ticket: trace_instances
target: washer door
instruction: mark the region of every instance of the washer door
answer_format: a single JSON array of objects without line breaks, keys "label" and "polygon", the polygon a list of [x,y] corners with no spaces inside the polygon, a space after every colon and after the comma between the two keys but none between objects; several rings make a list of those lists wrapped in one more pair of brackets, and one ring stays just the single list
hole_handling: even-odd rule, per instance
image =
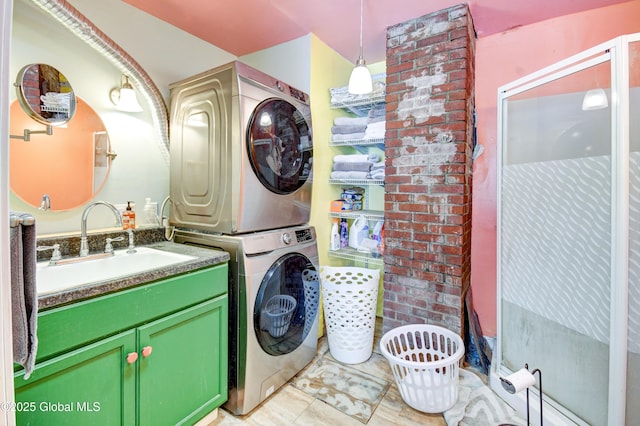
[{"label": "washer door", "polygon": [[293,351],[302,344],[311,329],[316,317],[318,308],[319,288],[318,273],[310,260],[304,255],[297,253],[290,253],[279,258],[268,270],[258,290],[254,308],[254,328],[258,342],[265,352],[275,356],[287,354]]},{"label": "washer door", "polygon": [[292,104],[282,99],[270,98],[260,103],[253,112],[249,121],[247,143],[247,148],[251,165],[259,180],[266,188],[277,194],[288,194],[296,191],[305,183],[311,170],[312,154],[312,140],[310,128],[303,114]]}]

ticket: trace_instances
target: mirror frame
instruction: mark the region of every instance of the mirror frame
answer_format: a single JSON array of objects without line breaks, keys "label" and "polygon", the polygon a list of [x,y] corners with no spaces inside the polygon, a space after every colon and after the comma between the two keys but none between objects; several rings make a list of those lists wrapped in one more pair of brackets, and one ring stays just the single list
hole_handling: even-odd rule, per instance
[{"label": "mirror frame", "polygon": [[167,107],[161,94],[154,82],[142,67],[114,41],[105,34],[75,8],[64,0],[29,0],[35,5],[50,15],[77,36],[99,52],[122,72],[128,76],[130,81],[138,90],[150,107],[154,125],[159,137],[159,147],[166,164],[169,164],[169,140],[168,129],[169,123]]}]

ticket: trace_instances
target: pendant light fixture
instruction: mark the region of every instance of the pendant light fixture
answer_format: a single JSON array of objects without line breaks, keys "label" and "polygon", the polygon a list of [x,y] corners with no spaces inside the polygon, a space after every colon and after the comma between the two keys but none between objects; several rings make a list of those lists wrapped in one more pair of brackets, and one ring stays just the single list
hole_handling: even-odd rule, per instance
[{"label": "pendant light fixture", "polygon": [[141,112],[143,109],[138,102],[134,88],[129,82],[127,75],[122,75],[120,88],[113,88],[110,93],[111,102],[115,105],[116,109],[127,112]]},{"label": "pendant light fixture", "polygon": [[348,91],[349,93],[358,95],[371,93],[373,89],[371,73],[367,67],[363,55],[363,0],[360,0],[361,5],[360,12],[360,35],[359,56],[355,67],[352,72],[349,80]]}]

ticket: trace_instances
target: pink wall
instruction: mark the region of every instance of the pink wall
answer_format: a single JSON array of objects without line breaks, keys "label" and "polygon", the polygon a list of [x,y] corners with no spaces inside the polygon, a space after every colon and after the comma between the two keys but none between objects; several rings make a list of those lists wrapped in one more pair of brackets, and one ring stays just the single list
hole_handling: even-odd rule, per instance
[{"label": "pink wall", "polygon": [[484,147],[484,153],[474,162],[473,191],[472,247],[472,288],[475,308],[479,316],[484,335],[493,337],[496,333],[496,160],[497,138],[497,88],[503,85],[574,54],[621,35],[640,32],[640,0],[636,0],[618,5],[566,16],[514,29],[510,31],[478,39],[476,47],[476,99],[478,143]]}]

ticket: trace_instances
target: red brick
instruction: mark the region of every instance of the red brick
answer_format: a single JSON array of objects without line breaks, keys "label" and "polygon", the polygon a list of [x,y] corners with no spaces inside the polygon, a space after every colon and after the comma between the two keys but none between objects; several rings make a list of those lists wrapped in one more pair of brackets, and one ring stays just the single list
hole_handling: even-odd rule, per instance
[{"label": "red brick", "polygon": [[[460,290],[470,286],[470,208],[473,125],[468,119],[474,107],[473,58],[475,37],[467,5],[460,5],[388,28],[388,49],[387,120],[385,204],[385,235],[388,247],[385,256],[385,288],[384,325],[423,321],[441,324],[459,329],[464,314]],[[455,151],[445,164],[433,164],[425,148],[437,141],[437,135],[448,131],[455,140]],[[446,83],[435,85],[426,90],[407,86],[405,81],[419,75],[432,75],[443,70],[447,73]],[[429,104],[423,103],[427,93],[432,102],[444,102],[445,113],[421,119]],[[451,23],[445,31],[435,35],[415,29],[447,21]],[[415,100],[415,108],[399,111],[400,102]],[[411,309],[389,309],[388,301]]]}]

